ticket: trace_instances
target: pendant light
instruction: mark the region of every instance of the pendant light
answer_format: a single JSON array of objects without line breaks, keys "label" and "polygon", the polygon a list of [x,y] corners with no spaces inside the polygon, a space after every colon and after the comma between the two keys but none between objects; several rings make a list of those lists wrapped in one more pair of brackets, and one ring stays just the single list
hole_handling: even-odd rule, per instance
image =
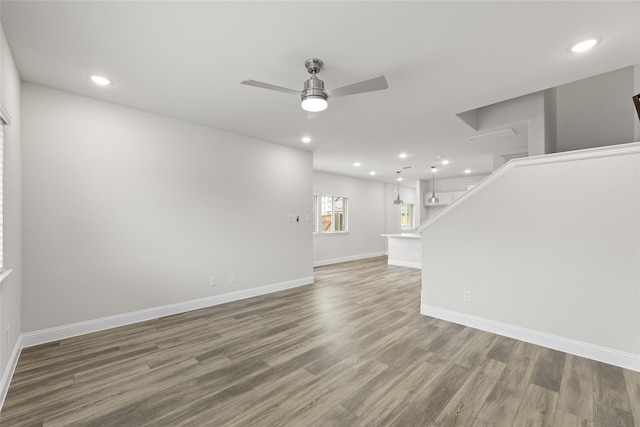
[{"label": "pendant light", "polygon": [[436,166],[432,166],[431,169],[433,177],[432,191],[432,195],[427,201],[428,203],[433,204],[438,204],[439,200],[436,195],[435,190],[435,173],[437,170]]},{"label": "pendant light", "polygon": [[400,199],[400,187],[399,183],[401,180],[400,175],[401,171],[397,171],[397,176],[398,174],[397,181],[397,197],[393,202],[394,205],[400,205],[404,202]]}]

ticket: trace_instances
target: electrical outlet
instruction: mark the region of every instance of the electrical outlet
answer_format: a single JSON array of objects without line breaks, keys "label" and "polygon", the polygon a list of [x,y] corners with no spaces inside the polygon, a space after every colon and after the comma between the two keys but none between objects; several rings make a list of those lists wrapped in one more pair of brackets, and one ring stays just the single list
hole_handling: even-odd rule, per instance
[{"label": "electrical outlet", "polygon": [[209,283],[211,287],[216,286],[217,284],[217,277],[215,276],[210,276],[210,280]]},{"label": "electrical outlet", "polygon": [[471,302],[471,291],[469,290],[465,290],[463,293],[463,297],[464,301],[469,302]]},{"label": "electrical outlet", "polygon": [[236,280],[236,278],[235,274],[229,274],[228,279],[228,283],[231,284],[235,284]]}]

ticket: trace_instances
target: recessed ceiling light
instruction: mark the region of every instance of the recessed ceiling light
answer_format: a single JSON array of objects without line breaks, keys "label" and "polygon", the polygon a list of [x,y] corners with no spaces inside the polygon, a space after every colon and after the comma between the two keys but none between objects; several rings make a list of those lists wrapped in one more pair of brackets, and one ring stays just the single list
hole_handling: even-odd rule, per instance
[{"label": "recessed ceiling light", "polygon": [[369,175],[373,176],[376,175],[376,172],[374,171],[371,171],[370,170]]},{"label": "recessed ceiling light", "polygon": [[598,44],[601,40],[601,38],[599,37],[591,37],[576,44],[570,47],[569,51],[573,53],[579,53],[584,52],[592,48]]},{"label": "recessed ceiling light", "polygon": [[311,138],[309,137],[304,137],[300,140],[304,143],[309,143],[311,142]]},{"label": "recessed ceiling light", "polygon": [[402,177],[398,177],[397,180],[398,181],[403,181],[403,178]]},{"label": "recessed ceiling light", "polygon": [[361,165],[361,163],[360,162],[356,162],[352,164],[356,167],[360,167]]},{"label": "recessed ceiling light", "polygon": [[464,173],[467,174],[471,173],[471,170],[470,169],[466,169],[465,168]]},{"label": "recessed ceiling light", "polygon": [[407,153],[401,153],[400,155],[399,153],[399,158],[403,159],[407,158]]},{"label": "recessed ceiling light", "polygon": [[89,77],[94,83],[98,85],[103,86],[111,85],[112,81],[105,77],[98,75],[90,75]]},{"label": "recessed ceiling light", "polygon": [[447,165],[449,164],[449,160],[447,159],[442,159],[441,162],[442,165]]}]

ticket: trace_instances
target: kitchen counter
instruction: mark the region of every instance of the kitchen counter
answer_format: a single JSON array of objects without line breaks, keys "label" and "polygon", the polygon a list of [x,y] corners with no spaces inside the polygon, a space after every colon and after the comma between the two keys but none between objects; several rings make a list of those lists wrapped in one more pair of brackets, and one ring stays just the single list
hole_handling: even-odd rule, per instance
[{"label": "kitchen counter", "polygon": [[394,265],[422,269],[422,259],[421,250],[422,246],[421,235],[416,233],[398,233],[396,234],[383,234],[382,236],[387,238],[388,265]]}]

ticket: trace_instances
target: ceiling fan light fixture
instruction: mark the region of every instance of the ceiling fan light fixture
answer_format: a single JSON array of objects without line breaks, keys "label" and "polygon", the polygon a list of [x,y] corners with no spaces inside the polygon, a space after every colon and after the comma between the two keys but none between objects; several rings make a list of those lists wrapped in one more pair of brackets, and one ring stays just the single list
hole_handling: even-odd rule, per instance
[{"label": "ceiling fan light fixture", "polygon": [[304,85],[304,89],[302,92],[302,100],[301,105],[302,109],[308,112],[320,112],[325,110],[328,105],[327,99],[328,97],[324,89],[324,82],[317,78],[314,73],[312,77],[305,81]]},{"label": "ceiling fan light fixture", "polygon": [[301,104],[302,109],[308,112],[320,112],[326,110],[328,103],[326,99],[326,94],[324,97],[315,95],[308,96],[303,96]]}]

